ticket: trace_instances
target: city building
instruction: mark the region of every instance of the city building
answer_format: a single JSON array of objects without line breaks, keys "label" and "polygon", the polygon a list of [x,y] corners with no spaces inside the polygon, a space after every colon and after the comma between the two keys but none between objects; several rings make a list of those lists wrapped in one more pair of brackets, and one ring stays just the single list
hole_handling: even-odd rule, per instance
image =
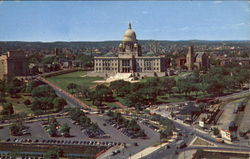
[{"label": "city building", "polygon": [[207,70],[209,67],[210,66],[209,59],[208,55],[204,52],[198,52],[194,53],[194,51],[193,46],[189,46],[187,55],[186,56],[186,66],[189,71],[196,70],[203,70],[201,69]]},{"label": "city building", "polygon": [[223,66],[233,64],[233,63],[236,64],[243,66],[250,66],[250,58],[236,57],[219,57],[215,59],[221,60],[220,61],[220,65]]},{"label": "city building", "polygon": [[129,24],[129,26],[127,30],[124,35],[123,41],[120,44],[118,50],[118,56],[108,57],[94,57],[94,72],[88,74],[91,76],[99,76],[108,77],[113,76],[118,73],[120,74],[123,73],[131,73],[132,76],[135,77],[141,78],[145,76],[164,76],[166,75],[167,67],[167,59],[165,55],[157,56],[143,56],[142,53],[142,49],[136,37],[136,33],[132,30],[131,24]]},{"label": "city building", "polygon": [[22,51],[9,51],[5,53],[3,53],[0,57],[0,79],[2,79],[8,76],[26,76],[29,74],[28,59],[24,52]]}]

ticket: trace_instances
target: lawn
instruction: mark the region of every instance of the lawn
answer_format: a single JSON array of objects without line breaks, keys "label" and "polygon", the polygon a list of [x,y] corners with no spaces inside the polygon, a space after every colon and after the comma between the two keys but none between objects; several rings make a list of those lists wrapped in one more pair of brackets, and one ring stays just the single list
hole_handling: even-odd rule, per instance
[{"label": "lawn", "polygon": [[214,145],[200,138],[196,138],[196,139],[193,144],[193,145],[204,146],[214,146]]},{"label": "lawn", "polygon": [[[47,80],[58,86],[67,91],[67,85],[71,83],[74,83],[79,85],[83,85],[91,88],[92,87],[97,84],[93,81],[101,80],[105,79],[101,77],[90,77],[86,76],[87,72],[83,71],[76,71],[78,72],[73,72],[47,78]],[[168,97],[168,95],[161,96],[157,99],[159,103],[167,103],[180,102],[188,100],[191,97],[186,97],[182,94],[175,94],[170,97]],[[127,105],[128,101],[126,99],[118,97],[116,97],[116,101],[117,100],[124,105]],[[184,72],[180,74],[172,77],[176,78],[179,78],[191,73],[187,72]],[[111,107],[115,107],[117,105],[113,102],[107,102],[103,103]],[[198,98],[202,98],[206,96],[210,96],[207,94],[203,94],[202,92],[198,92]],[[144,77],[146,78],[140,80],[139,82],[145,82],[148,80],[155,78],[156,77]],[[82,101],[91,106],[93,106],[92,102],[87,100],[81,99]],[[195,97],[195,93],[191,93],[190,96],[192,96],[194,99]],[[169,77],[158,77],[162,79]]]},{"label": "lawn", "polygon": [[[23,103],[26,99],[30,99],[28,100],[32,101],[32,97],[30,96],[21,96],[20,98],[16,98],[6,97],[6,101],[10,102],[11,103],[12,103],[14,110],[15,114],[20,113],[24,113],[32,115],[33,113],[33,111]],[[0,109],[1,111],[2,107],[0,104]]]},{"label": "lawn", "polygon": [[88,74],[84,71],[78,71],[76,72],[68,73],[56,76],[54,76],[47,78],[47,80],[58,86],[67,91],[67,85],[71,83],[76,83],[74,84],[82,85],[88,87],[94,86],[95,85],[94,81],[101,80],[105,79],[101,77],[89,77],[84,75]]},{"label": "lawn", "polygon": [[[67,91],[67,85],[71,83],[74,83],[79,85],[83,85],[90,88],[95,85],[97,84],[93,82],[99,80],[104,80],[104,78],[102,77],[92,77],[84,76],[88,73],[84,71],[78,71],[76,72],[68,73],[56,76],[54,76],[47,78],[47,80],[58,86],[63,89]],[[106,102],[102,103],[110,107],[117,107],[117,105],[113,102]],[[81,98],[79,99],[81,100],[86,103],[86,104],[90,106],[94,106],[92,103],[92,101]]]}]

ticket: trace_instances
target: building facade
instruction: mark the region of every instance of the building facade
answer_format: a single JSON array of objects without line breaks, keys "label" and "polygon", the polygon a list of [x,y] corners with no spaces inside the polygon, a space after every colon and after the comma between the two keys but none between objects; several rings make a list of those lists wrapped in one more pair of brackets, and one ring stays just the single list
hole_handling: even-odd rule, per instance
[{"label": "building facade", "polygon": [[208,55],[204,52],[198,52],[194,53],[193,45],[188,48],[188,52],[186,56],[186,66],[189,71],[196,70],[207,70],[210,66],[209,59]]},{"label": "building facade", "polygon": [[118,56],[112,57],[94,57],[94,75],[104,76],[108,77],[113,75],[117,73],[132,73],[136,76],[140,77],[149,76],[164,76],[166,75],[167,67],[167,60],[165,56],[166,55],[158,56],[142,56],[142,49],[136,37],[136,33],[132,30],[131,25],[130,23],[129,26],[127,30],[124,35],[123,41],[119,44],[119,49]]},{"label": "building facade", "polygon": [[3,79],[8,76],[26,76],[29,74],[28,59],[24,53],[25,52],[19,51],[8,51],[8,52],[1,55],[0,58],[0,79]]}]

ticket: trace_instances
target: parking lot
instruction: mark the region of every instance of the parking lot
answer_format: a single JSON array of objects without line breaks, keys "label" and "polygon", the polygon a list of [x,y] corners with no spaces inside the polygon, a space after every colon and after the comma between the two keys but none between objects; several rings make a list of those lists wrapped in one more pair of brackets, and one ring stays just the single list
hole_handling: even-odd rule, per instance
[{"label": "parking lot", "polygon": [[[39,121],[31,123],[26,123],[25,126],[29,127],[29,130],[30,134],[19,136],[11,136],[9,132],[9,127],[3,127],[0,131],[0,138],[2,142],[13,142],[20,143],[25,142],[41,144],[74,144],[85,145],[83,144],[92,145],[118,145],[126,143],[127,144],[132,144],[136,142],[139,143],[144,142],[145,139],[132,139],[124,134],[116,128],[106,123],[105,121],[108,117],[105,116],[89,115],[90,119],[91,117],[92,122],[97,123],[98,125],[105,134],[111,137],[95,138],[89,138],[83,131],[79,125],[75,125],[70,118],[66,118],[58,119],[56,120],[61,124],[67,123],[71,129],[70,130],[70,137],[62,137],[64,136],[56,137],[51,137],[42,126],[42,121]],[[140,124],[140,125],[145,131],[145,132],[149,138],[145,140],[149,141],[151,137],[160,136],[155,132],[151,130],[151,129],[144,125]]]}]

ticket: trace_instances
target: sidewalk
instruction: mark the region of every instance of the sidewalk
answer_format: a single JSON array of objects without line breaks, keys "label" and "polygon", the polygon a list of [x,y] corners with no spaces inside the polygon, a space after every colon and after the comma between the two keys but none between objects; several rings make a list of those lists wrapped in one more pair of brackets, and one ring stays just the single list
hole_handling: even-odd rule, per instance
[{"label": "sidewalk", "polygon": [[172,142],[177,138],[176,134],[178,133],[174,132],[173,133],[173,137],[172,135],[171,139],[167,140],[169,141],[169,142],[164,143],[160,144],[156,146],[152,146],[148,147],[137,153],[130,157],[132,158],[129,159],[136,159],[144,157],[154,152],[155,151],[156,151],[161,148],[169,144],[170,141],[171,143]]},{"label": "sidewalk", "polygon": [[146,148],[143,150],[130,157],[130,159],[138,159],[146,156],[154,152],[155,151],[156,151],[161,148],[167,145],[169,143],[163,143],[157,146],[153,146]]},{"label": "sidewalk", "polygon": [[114,146],[112,147],[105,152],[96,158],[99,159],[105,159],[109,158],[109,155],[110,157],[113,153],[113,152],[118,150],[123,151],[121,150],[125,147],[121,146]]}]

